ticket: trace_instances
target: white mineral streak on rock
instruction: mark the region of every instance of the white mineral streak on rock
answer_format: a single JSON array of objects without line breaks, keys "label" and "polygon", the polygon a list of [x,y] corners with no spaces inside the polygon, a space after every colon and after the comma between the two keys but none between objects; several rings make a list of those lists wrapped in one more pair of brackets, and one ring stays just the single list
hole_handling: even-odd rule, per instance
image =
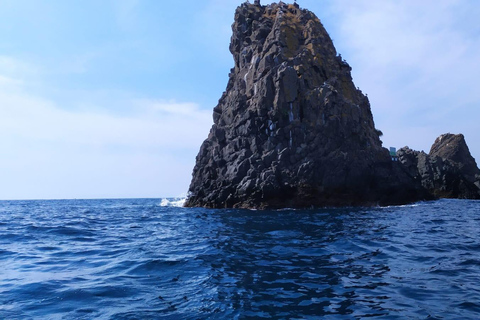
[{"label": "white mineral streak on rock", "polygon": [[289,116],[289,122],[292,122],[294,120],[293,109],[293,103],[290,103]]}]

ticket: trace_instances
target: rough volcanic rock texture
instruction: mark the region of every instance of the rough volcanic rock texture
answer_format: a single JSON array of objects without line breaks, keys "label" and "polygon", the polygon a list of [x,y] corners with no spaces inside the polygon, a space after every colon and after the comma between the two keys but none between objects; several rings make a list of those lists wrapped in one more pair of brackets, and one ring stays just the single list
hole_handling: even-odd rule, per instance
[{"label": "rough volcanic rock texture", "polygon": [[403,148],[398,151],[399,160],[408,173],[413,179],[421,182],[423,188],[435,197],[440,198],[457,198],[480,199],[480,172],[474,159],[471,155],[463,135],[445,134],[437,138],[435,142],[432,146],[429,155],[424,152],[414,151],[406,147]]},{"label": "rough volcanic rock texture", "polygon": [[412,183],[404,171],[392,165],[387,149],[382,148],[379,133],[375,128],[368,99],[352,82],[350,66],[338,55],[328,34],[317,17],[307,10],[280,2],[266,6],[244,3],[236,10],[230,49],[236,65],[230,72],[227,88],[214,110],[214,124],[197,157],[186,206],[263,208],[270,207],[297,207],[335,205],[352,205],[403,202],[418,200],[420,184]]}]

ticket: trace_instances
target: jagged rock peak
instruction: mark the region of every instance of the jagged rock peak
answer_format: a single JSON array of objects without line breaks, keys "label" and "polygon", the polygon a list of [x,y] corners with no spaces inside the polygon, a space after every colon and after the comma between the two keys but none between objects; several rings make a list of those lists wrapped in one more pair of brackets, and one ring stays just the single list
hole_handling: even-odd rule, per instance
[{"label": "jagged rock peak", "polygon": [[[282,2],[261,6],[245,3],[238,7],[235,14],[235,22],[232,27],[233,33],[230,49],[234,56],[236,68],[242,68],[251,64],[254,55],[266,55],[270,52],[279,54],[282,59],[290,58],[307,50],[321,60],[325,58],[336,58],[336,52],[331,39],[318,18],[311,12],[305,9],[300,9],[298,5],[286,4]],[[321,48],[323,52],[316,52]]]},{"label": "jagged rock peak", "polygon": [[466,145],[463,135],[443,135],[436,140],[429,154],[405,148],[398,151],[398,161],[383,147],[379,137],[382,133],[375,128],[368,98],[353,84],[350,66],[338,55],[328,34],[318,18],[308,10],[283,2],[262,6],[256,0],[256,4],[244,3],[236,9],[230,48],[235,63],[230,73],[227,87],[213,113],[214,123],[197,156],[186,206],[253,208],[263,208],[399,204],[441,197],[480,199],[480,172]]},{"label": "jagged rock peak", "polygon": [[438,156],[449,161],[463,171],[467,176],[473,177],[476,175],[480,175],[480,171],[475,160],[472,156],[467,145],[463,134],[454,134],[449,133],[441,135],[437,138],[431,148],[429,155],[433,157]]},{"label": "jagged rock peak", "polygon": [[388,151],[381,146],[380,131],[375,129],[368,99],[353,83],[350,72],[351,68],[337,53],[329,36],[320,21],[313,13],[298,6],[281,2],[263,6],[245,3],[236,9],[230,48],[236,63],[230,73],[227,87],[214,110],[214,124],[209,135],[200,148],[193,174],[186,206],[266,208],[264,207],[297,207],[331,205],[373,204],[379,202],[385,189],[390,189],[390,202],[397,196],[395,182],[390,177],[391,163]]},{"label": "jagged rock peak", "polygon": [[463,135],[461,134],[452,134],[448,133],[438,137],[433,144],[429,153],[414,151],[407,147],[402,148],[398,151],[399,161],[411,176],[414,180],[421,181],[422,187],[436,198],[457,198],[480,199],[480,172],[474,159],[471,155]]}]

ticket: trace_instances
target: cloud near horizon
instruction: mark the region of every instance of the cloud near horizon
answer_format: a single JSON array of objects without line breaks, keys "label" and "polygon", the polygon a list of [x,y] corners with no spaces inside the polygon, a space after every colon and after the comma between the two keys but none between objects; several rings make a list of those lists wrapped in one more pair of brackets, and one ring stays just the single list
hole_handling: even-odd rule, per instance
[{"label": "cloud near horizon", "polygon": [[[74,111],[61,108],[56,102],[47,98],[30,95],[24,90],[23,81],[0,75],[0,132],[2,149],[0,162],[2,169],[0,199],[82,198],[179,196],[187,191],[178,187],[188,185],[189,174],[184,171],[191,172],[196,154],[212,123],[211,113],[203,110],[195,103],[141,99],[133,99],[127,102],[130,106],[130,113],[121,116],[107,111],[102,108]],[[185,180],[178,184],[178,179]]]}]

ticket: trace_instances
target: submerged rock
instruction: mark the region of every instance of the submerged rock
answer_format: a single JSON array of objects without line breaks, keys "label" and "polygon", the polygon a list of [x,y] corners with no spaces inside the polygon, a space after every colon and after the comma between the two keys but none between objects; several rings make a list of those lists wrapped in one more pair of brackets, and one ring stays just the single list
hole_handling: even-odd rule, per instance
[{"label": "submerged rock", "polygon": [[[381,132],[375,128],[368,98],[354,84],[350,73],[351,67],[337,53],[329,36],[318,18],[310,11],[281,2],[265,6],[256,4],[244,3],[236,9],[230,48],[235,64],[230,73],[227,87],[213,113],[214,123],[197,156],[186,206],[256,208],[368,205],[405,203],[433,197],[425,187],[422,179],[416,178],[419,174],[417,156],[393,163],[387,149],[383,148],[379,136]],[[410,159],[413,163],[405,168],[402,164]]]}]

